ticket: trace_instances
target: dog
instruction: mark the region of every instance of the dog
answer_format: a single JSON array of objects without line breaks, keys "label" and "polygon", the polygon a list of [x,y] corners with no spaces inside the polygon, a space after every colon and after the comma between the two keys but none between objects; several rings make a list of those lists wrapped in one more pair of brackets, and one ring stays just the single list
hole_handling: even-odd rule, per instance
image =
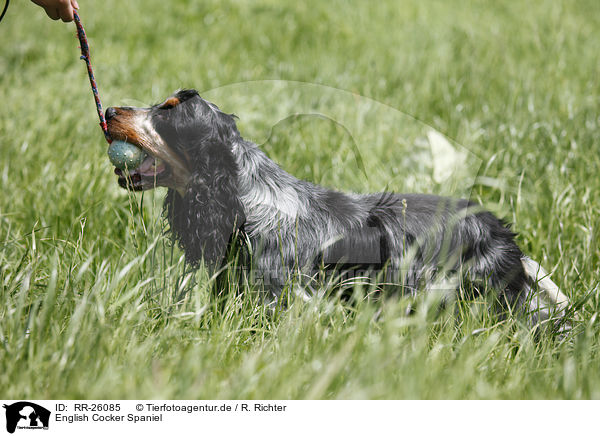
[{"label": "dog", "polygon": [[105,111],[110,138],[132,143],[149,154],[139,167],[127,172],[115,169],[120,187],[135,191],[147,190],[160,186],[168,188],[163,208],[173,236],[185,253],[186,262],[194,266],[204,263],[207,267],[217,269],[224,264],[228,247],[237,240],[244,239],[252,254],[249,267],[262,282],[266,293],[276,298],[295,275],[310,277],[321,267],[332,267],[338,270],[362,269],[385,272],[403,293],[431,289],[430,283],[458,275],[461,283],[474,283],[479,288],[495,290],[504,302],[525,311],[536,324],[556,315],[559,320],[566,313],[569,301],[538,263],[523,254],[515,242],[515,235],[503,221],[470,201],[429,195],[389,193],[367,194],[342,193],[298,179],[284,171],[255,144],[243,138],[237,128],[235,116],[223,112],[215,105],[205,100],[194,90],[180,90],[161,103],[147,108],[111,107]]}]

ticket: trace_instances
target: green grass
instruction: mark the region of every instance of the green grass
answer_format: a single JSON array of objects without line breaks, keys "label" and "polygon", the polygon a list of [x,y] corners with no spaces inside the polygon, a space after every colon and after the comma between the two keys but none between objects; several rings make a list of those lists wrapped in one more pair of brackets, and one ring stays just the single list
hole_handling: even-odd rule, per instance
[{"label": "green grass", "polygon": [[[600,398],[600,373],[598,311],[600,180],[598,45],[600,38],[600,3],[593,1],[465,2],[309,2],[285,7],[274,1],[81,1],[81,15],[92,45],[92,59],[105,105],[155,103],[180,87],[195,87],[226,111],[238,113],[241,133],[257,142],[286,169],[297,176],[341,189],[365,192],[388,189],[469,196],[514,223],[522,249],[553,272],[553,278],[572,299],[582,303],[575,333],[564,342],[549,334],[536,341],[520,319],[498,322],[482,301],[462,302],[439,314],[434,301],[422,299],[414,316],[405,317],[406,299],[348,305],[334,298],[292,303],[288,310],[272,313],[259,303],[256,291],[248,287],[231,291],[221,310],[209,290],[208,277],[185,270],[181,251],[170,246],[159,212],[164,190],[133,196],[117,187],[97,122],[83,62],[79,60],[73,24],[54,23],[31,2],[13,2],[0,30],[0,397],[13,398],[527,398]],[[453,139],[456,149],[465,151],[466,167],[446,182],[437,181],[424,138],[430,126]]]}]

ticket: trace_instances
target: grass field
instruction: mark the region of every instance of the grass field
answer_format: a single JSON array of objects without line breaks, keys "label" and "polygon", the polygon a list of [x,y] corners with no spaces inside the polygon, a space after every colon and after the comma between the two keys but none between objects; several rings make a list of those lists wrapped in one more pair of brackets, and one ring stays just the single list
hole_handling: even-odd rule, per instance
[{"label": "grass field", "polygon": [[[299,177],[342,189],[363,192],[389,189],[469,196],[513,223],[523,250],[553,272],[553,278],[580,307],[580,322],[567,340],[547,335],[536,341],[521,320],[498,321],[479,300],[455,304],[439,315],[434,302],[423,298],[414,317],[405,317],[406,299],[348,304],[334,298],[292,303],[288,310],[272,313],[259,304],[255,289],[233,290],[219,313],[206,276],[185,270],[181,251],[171,246],[159,213],[164,190],[132,195],[118,188],[99,128],[83,62],[79,58],[73,24],[51,22],[41,9],[26,1],[13,2],[0,28],[0,398],[196,398],[459,399],[600,398],[599,301],[596,289],[600,270],[600,176],[600,81],[600,5],[597,1],[471,2],[306,2],[285,6],[273,1],[80,1],[81,15],[92,45],[92,57],[104,105],[156,103],[178,88],[193,87],[228,112],[239,114],[241,134],[258,142],[284,168]],[[424,138],[431,128],[449,137],[468,165],[445,181],[438,180]]]}]

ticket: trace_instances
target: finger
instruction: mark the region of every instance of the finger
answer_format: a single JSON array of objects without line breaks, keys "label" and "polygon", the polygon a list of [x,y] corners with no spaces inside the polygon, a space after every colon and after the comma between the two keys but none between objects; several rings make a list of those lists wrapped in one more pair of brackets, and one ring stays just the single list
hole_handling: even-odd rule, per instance
[{"label": "finger", "polygon": [[57,9],[52,7],[46,7],[45,10],[48,16],[53,20],[58,20],[60,17],[59,13]]},{"label": "finger", "polygon": [[74,17],[73,16],[73,9],[70,3],[65,5],[61,5],[60,10],[59,8],[60,18],[61,18],[63,22],[68,22],[73,21]]},{"label": "finger", "polygon": [[77,1],[75,0],[71,0],[71,4],[74,9],[79,9],[79,6]]}]

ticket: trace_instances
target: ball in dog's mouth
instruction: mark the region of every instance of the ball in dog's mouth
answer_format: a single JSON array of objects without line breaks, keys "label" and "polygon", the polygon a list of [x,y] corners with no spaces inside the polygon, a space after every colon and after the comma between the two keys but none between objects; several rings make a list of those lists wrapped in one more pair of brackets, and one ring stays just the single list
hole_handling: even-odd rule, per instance
[{"label": "ball in dog's mouth", "polygon": [[123,170],[128,169],[130,170],[138,168],[148,156],[142,149],[130,143],[123,141],[113,141],[108,148],[107,152],[110,162],[117,168]]}]

